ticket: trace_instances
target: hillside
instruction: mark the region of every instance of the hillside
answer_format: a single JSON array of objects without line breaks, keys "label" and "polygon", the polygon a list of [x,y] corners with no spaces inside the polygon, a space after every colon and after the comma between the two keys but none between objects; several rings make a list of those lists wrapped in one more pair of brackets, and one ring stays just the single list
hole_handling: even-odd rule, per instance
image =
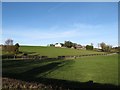
[{"label": "hillside", "polygon": [[[80,58],[71,60],[42,60],[44,61],[38,60],[3,60],[2,69],[3,77],[13,78],[16,79],[28,82],[34,82],[51,85],[54,87],[59,85],[65,87],[70,88],[91,87],[111,87],[114,85],[118,85],[118,55],[108,55],[106,56],[102,56],[84,57]],[[89,85],[88,86],[88,81],[91,84]],[[6,82],[10,85],[12,85],[8,83],[10,82]],[[56,89],[59,90],[63,90],[61,89]],[[56,90],[55,88],[54,90]]]},{"label": "hillside", "polygon": [[36,55],[37,54],[38,55],[42,55],[50,57],[64,56],[71,55],[76,55],[91,54],[95,54],[102,53],[104,52],[100,52],[85,50],[81,49],[79,50],[68,48],[59,48],[51,47],[37,46],[21,46],[20,49],[21,52],[25,52],[29,54]]}]

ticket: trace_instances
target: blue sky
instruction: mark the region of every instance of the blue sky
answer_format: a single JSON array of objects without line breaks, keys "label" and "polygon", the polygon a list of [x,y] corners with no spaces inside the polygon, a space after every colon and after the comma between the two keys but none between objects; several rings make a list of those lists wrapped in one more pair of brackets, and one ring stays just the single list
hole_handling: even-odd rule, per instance
[{"label": "blue sky", "polygon": [[104,42],[111,45],[116,46],[118,45],[118,3],[116,2],[106,2],[108,3],[102,2],[78,2],[75,3],[71,2],[60,2],[44,2],[46,3],[40,2],[35,2],[37,3],[31,2],[24,3],[19,2],[13,3],[2,3],[2,24],[3,32],[2,41],[3,43],[6,39],[10,38],[14,40],[14,43],[18,42],[22,45],[45,45],[58,42],[58,43],[63,42],[66,40],[70,40],[70,41],[84,45],[93,43],[95,47],[99,43]]}]

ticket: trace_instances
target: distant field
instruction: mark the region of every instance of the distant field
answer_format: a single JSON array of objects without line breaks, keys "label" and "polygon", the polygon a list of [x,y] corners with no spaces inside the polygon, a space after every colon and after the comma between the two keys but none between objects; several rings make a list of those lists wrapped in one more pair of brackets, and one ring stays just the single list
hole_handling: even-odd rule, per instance
[{"label": "distant field", "polygon": [[[63,60],[49,61],[51,60],[46,61],[42,60],[44,61],[36,60],[37,61],[31,60],[3,60],[3,66],[2,70],[3,76],[20,79],[23,80],[28,80],[37,81],[41,82],[40,78],[47,78],[63,80],[73,81],[86,82],[90,80],[91,80],[96,83],[108,84],[112,84],[117,85],[118,83],[118,55],[110,55],[108,56],[98,56],[86,57],[82,57],[78,59],[70,60]],[[24,49],[25,47],[21,48]],[[27,48],[29,48],[28,46]],[[46,80],[45,82],[47,82]]]},{"label": "distant field", "polygon": [[102,53],[104,52],[100,52],[85,50],[81,50],[83,49],[78,50],[69,48],[60,48],[50,47],[36,46],[21,46],[20,49],[20,51],[29,53],[30,54],[34,54],[32,55],[36,54],[43,55],[50,57],[64,56],[71,55],[78,55],[89,54],[93,54]]}]

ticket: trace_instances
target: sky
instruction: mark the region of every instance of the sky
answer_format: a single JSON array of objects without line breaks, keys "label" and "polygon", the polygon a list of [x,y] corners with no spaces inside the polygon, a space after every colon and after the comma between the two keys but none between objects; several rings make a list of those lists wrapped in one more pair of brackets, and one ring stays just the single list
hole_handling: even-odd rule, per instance
[{"label": "sky", "polygon": [[3,2],[2,5],[2,39],[1,43],[2,43],[9,38],[14,40],[14,43],[18,43],[21,45],[36,45],[45,46],[52,43],[54,44],[57,43],[64,43],[64,41],[68,41],[68,40],[78,44],[85,45],[93,43],[93,45],[97,47],[98,43],[105,42],[105,43],[113,46],[117,46],[118,44],[118,3],[116,2],[15,2],[8,2]]}]

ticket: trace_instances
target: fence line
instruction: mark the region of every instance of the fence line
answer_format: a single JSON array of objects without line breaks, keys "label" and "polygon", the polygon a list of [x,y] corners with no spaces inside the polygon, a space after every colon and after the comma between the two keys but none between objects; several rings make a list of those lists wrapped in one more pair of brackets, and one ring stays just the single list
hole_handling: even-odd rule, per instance
[{"label": "fence line", "polygon": [[76,55],[63,56],[59,56],[55,58],[50,58],[47,56],[31,55],[23,56],[25,55],[21,56],[9,55],[4,55],[0,56],[1,57],[3,58],[1,59],[23,59],[23,60],[27,59],[31,59],[42,60],[47,59],[51,60],[56,59],[74,59],[83,57],[88,56],[92,56],[105,55],[110,55],[106,53],[102,54],[90,54]]}]

